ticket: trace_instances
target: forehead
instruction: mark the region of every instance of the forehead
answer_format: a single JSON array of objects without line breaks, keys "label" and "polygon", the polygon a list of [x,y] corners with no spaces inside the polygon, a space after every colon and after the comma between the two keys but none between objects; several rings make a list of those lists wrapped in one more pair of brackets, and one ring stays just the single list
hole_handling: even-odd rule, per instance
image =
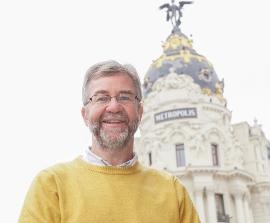
[{"label": "forehead", "polygon": [[109,74],[106,76],[102,76],[96,79],[91,80],[88,87],[88,93],[93,94],[98,91],[102,91],[114,94],[114,93],[118,93],[122,91],[129,91],[135,93],[135,86],[133,81],[130,76],[129,76],[125,73],[112,73],[114,74]]}]

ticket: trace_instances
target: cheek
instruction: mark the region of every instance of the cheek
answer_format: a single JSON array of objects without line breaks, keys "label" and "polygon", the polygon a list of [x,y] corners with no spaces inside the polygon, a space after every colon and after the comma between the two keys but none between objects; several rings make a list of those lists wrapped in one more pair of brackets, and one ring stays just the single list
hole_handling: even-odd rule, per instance
[{"label": "cheek", "polygon": [[96,109],[92,108],[94,109],[89,109],[88,114],[88,120],[93,123],[94,122],[100,121],[99,120],[102,115],[104,111],[104,109]]},{"label": "cheek", "polygon": [[140,111],[138,110],[130,110],[132,111],[127,111],[127,114],[130,121],[139,120],[140,120]]}]

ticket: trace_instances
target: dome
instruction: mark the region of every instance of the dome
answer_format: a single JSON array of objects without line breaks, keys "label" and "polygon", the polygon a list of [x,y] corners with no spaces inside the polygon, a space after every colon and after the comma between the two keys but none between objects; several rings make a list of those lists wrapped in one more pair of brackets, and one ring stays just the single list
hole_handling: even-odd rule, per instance
[{"label": "dome", "polygon": [[191,77],[197,85],[198,84],[201,88],[203,93],[210,95],[212,94],[216,94],[223,97],[223,92],[224,82],[219,80],[215,71],[211,63],[203,56],[199,54],[193,49],[192,45],[192,41],[188,38],[178,29],[178,32],[174,32],[168,37],[166,41],[163,45],[163,53],[158,59],[154,60],[145,76],[143,86],[144,96],[147,96],[151,91],[152,86],[159,78],[167,75],[173,71],[179,75],[187,75]]}]

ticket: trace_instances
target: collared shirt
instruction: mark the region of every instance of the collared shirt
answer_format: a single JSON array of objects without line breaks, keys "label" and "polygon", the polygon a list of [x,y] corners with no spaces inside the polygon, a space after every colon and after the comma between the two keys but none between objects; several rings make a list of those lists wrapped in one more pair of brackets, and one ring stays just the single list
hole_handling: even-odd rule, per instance
[{"label": "collared shirt", "polygon": [[[99,156],[95,154],[92,152],[90,146],[89,148],[85,150],[85,152],[82,157],[83,160],[91,164],[97,165],[100,166],[113,166],[110,163],[103,159]],[[137,154],[135,152],[133,155],[133,158],[121,164],[117,165],[119,167],[125,167],[132,166],[137,162],[138,158]]]}]

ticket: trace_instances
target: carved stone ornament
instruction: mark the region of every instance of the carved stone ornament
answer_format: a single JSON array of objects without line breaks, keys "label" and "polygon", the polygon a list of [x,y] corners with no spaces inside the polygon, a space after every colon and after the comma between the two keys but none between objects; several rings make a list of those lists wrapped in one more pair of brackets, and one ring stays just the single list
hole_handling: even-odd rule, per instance
[{"label": "carved stone ornament", "polygon": [[174,89],[184,89],[188,91],[192,90],[193,92],[200,93],[200,87],[194,83],[192,78],[190,76],[184,75],[179,75],[173,72],[168,75],[156,81],[153,86],[152,89],[153,93],[155,91],[157,92]]},{"label": "carved stone ornament", "polygon": [[227,165],[238,167],[242,167],[244,163],[243,150],[242,146],[236,141],[235,141],[232,146],[227,147],[225,150],[225,160]]},{"label": "carved stone ornament", "polygon": [[206,140],[205,135],[201,134],[203,133],[199,133],[195,135],[190,142],[190,147],[192,150],[196,150],[198,152],[196,153],[205,152],[207,147],[205,145]]}]

